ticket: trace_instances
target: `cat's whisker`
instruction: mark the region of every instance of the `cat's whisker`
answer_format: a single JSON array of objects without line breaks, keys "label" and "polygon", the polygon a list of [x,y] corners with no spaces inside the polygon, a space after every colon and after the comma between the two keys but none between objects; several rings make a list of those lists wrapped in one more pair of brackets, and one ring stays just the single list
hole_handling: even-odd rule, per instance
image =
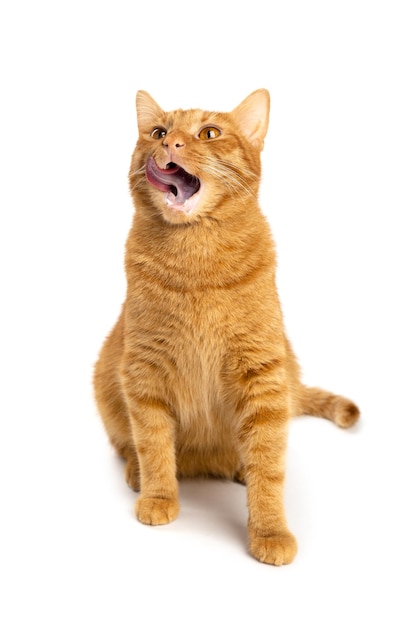
[{"label": "cat's whisker", "polygon": [[136,183],[132,186],[131,190],[133,191],[137,189],[145,183],[146,183],[146,177],[141,175],[145,174],[146,168],[145,164],[135,171],[130,173],[130,179],[133,180],[136,178]]},{"label": "cat's whisker", "polygon": [[[236,193],[243,196],[247,194],[253,196],[257,195],[248,183],[255,180],[257,176],[247,168],[240,167],[239,169],[233,164],[218,158],[209,156],[194,158],[194,161],[201,170],[222,183],[227,188],[230,193]],[[131,178],[137,180],[131,190],[139,188],[147,180],[142,176],[145,172],[147,166],[143,165],[135,171],[131,173]],[[185,161],[185,169],[188,167]]]},{"label": "cat's whisker", "polygon": [[251,179],[251,180],[255,180],[257,176],[247,168],[240,168],[238,169],[235,165],[228,162],[213,158],[209,157],[206,161],[207,165],[214,167],[215,170],[218,170],[220,176],[227,174],[234,180],[241,182]]},{"label": "cat's whisker", "polygon": [[239,170],[232,164],[226,161],[220,160],[213,157],[205,157],[197,160],[197,163],[201,170],[210,175],[217,180],[221,181],[228,189],[231,193],[250,194],[252,197],[256,195],[255,191],[245,182],[249,179],[256,179],[256,175],[254,174],[247,168]]}]

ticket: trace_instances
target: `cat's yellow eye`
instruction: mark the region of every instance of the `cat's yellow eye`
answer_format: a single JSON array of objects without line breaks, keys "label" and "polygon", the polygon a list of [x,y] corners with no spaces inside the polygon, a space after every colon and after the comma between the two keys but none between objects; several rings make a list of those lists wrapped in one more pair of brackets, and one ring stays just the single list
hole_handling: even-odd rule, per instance
[{"label": "cat's yellow eye", "polygon": [[216,127],[212,126],[208,126],[201,129],[198,134],[198,138],[202,140],[208,140],[216,138],[221,135],[221,130]]},{"label": "cat's yellow eye", "polygon": [[164,137],[167,133],[167,132],[164,128],[158,127],[156,127],[151,133],[151,137],[154,139],[160,139]]}]

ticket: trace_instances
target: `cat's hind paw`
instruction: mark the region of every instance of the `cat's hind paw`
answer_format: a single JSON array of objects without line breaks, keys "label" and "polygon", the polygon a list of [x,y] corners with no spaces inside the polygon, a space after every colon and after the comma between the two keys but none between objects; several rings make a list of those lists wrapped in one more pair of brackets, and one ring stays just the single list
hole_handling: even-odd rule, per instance
[{"label": "cat's hind paw", "polygon": [[177,499],[149,498],[143,497],[139,497],[136,503],[135,510],[137,518],[140,522],[150,525],[159,525],[166,524],[174,520],[178,516],[179,510],[179,504]]},{"label": "cat's hind paw", "polygon": [[261,562],[278,566],[290,563],[292,562],[297,552],[297,543],[295,537],[288,531],[284,531],[274,535],[265,537],[252,534],[250,541],[250,550],[253,556]]},{"label": "cat's hind paw", "polygon": [[129,487],[134,491],[139,492],[140,490],[140,470],[139,465],[136,459],[128,459],[126,464],[125,471],[125,479]]}]

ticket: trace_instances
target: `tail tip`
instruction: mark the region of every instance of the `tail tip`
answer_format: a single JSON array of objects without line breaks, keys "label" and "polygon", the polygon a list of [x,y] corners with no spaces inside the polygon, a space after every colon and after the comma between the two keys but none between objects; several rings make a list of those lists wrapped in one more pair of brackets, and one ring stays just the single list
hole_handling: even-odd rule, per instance
[{"label": "tail tip", "polygon": [[348,400],[343,399],[343,403],[340,403],[335,412],[335,416],[334,420],[337,425],[342,428],[349,428],[353,426],[358,420],[360,416],[360,412],[357,406],[352,402]]}]

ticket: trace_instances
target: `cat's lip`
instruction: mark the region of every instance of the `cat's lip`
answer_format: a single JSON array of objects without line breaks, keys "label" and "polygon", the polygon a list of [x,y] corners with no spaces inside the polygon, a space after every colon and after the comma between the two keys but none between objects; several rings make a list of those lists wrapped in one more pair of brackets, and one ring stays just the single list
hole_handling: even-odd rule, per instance
[{"label": "cat's lip", "polygon": [[146,177],[149,183],[161,191],[167,192],[170,198],[174,197],[172,203],[178,207],[182,206],[200,189],[201,185],[200,180],[175,163],[168,163],[166,168],[160,168],[153,157],[149,157],[146,164]]}]

